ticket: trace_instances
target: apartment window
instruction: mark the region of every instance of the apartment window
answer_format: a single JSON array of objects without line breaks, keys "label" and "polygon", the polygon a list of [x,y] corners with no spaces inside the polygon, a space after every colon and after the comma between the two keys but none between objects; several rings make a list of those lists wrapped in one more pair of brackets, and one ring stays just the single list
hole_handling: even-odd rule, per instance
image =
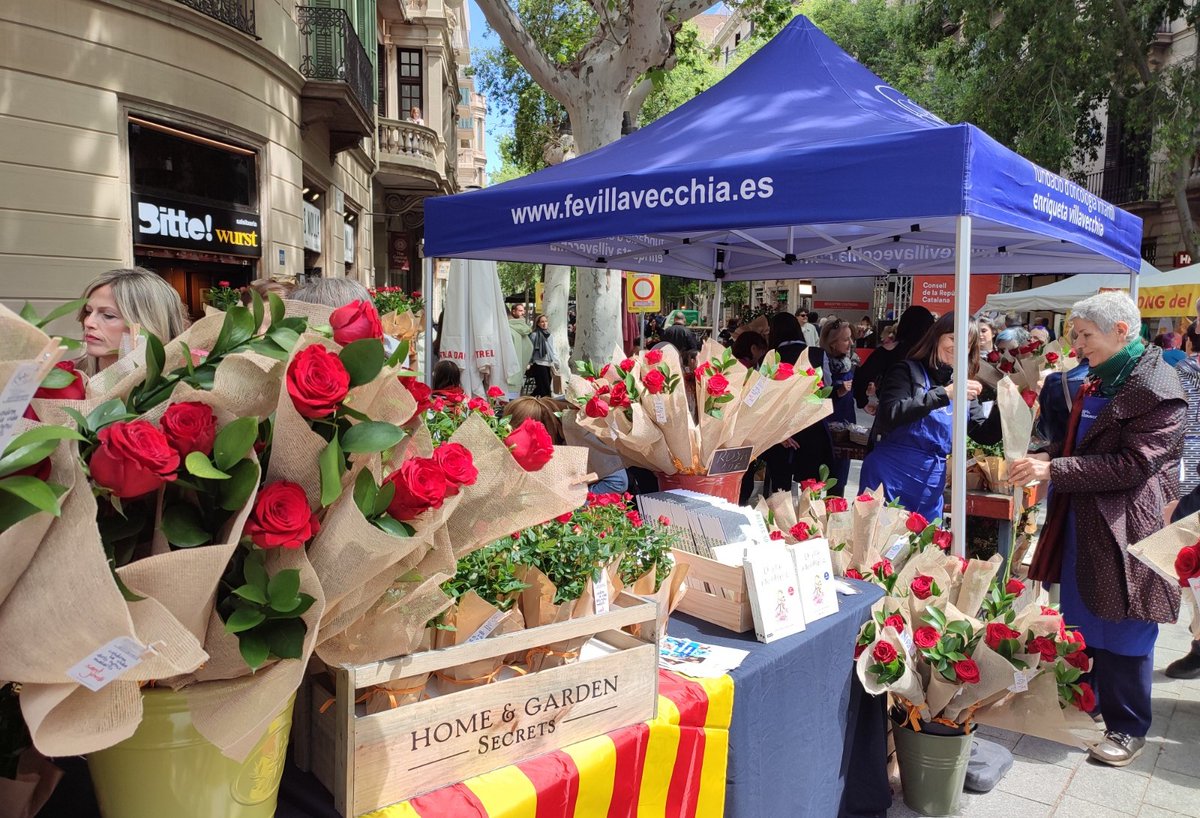
[{"label": "apartment window", "polygon": [[387,117],[387,102],[388,90],[386,65],[387,63],[385,46],[382,44],[377,44],[377,79],[378,97],[377,101],[378,109],[378,117]]},{"label": "apartment window", "polygon": [[398,49],[398,76],[397,80],[401,113],[402,117],[406,118],[413,107],[420,108],[424,119],[423,84],[423,55],[421,51],[416,49]]},{"label": "apartment window", "polygon": [[473,120],[469,117],[459,117],[457,125],[459,129],[468,130],[473,130]]}]

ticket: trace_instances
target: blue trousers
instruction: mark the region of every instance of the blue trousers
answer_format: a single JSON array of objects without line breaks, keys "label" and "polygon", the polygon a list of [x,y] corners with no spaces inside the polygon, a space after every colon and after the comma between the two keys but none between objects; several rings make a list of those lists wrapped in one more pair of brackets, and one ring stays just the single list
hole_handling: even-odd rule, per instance
[{"label": "blue trousers", "polygon": [[1134,737],[1145,737],[1149,731],[1152,716],[1151,703],[1152,698],[1153,654],[1142,656],[1125,656],[1102,649],[1088,648],[1094,662],[1089,678],[1097,697],[1099,710],[1104,719],[1106,729],[1127,734]]}]

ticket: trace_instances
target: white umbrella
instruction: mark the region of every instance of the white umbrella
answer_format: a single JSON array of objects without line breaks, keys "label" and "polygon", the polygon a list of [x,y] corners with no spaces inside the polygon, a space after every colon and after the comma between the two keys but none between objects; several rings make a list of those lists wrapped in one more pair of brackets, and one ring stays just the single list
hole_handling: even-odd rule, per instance
[{"label": "white umbrella", "polygon": [[[1046,311],[1065,313],[1078,301],[1097,293],[1102,289],[1128,289],[1130,276],[1124,273],[1114,274],[1086,274],[1074,275],[1050,284],[1026,290],[988,296],[983,309],[1004,312]],[[1155,268],[1143,260],[1140,272],[1140,287],[1157,286],[1153,282],[1162,274]]]},{"label": "white umbrella", "polygon": [[449,273],[440,345],[440,358],[454,361],[463,370],[462,385],[465,393],[485,396],[488,383],[501,386],[520,369],[504,309],[502,292],[494,261],[453,259]]}]

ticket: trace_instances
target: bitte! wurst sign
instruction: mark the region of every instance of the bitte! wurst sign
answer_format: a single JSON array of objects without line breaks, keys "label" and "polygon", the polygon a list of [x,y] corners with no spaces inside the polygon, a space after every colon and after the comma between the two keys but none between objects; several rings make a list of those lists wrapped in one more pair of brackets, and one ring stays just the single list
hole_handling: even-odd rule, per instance
[{"label": "bitte! wurst sign", "polygon": [[156,196],[134,194],[132,198],[133,238],[135,244],[258,258],[261,254],[261,223],[258,214],[235,211],[169,200]]}]

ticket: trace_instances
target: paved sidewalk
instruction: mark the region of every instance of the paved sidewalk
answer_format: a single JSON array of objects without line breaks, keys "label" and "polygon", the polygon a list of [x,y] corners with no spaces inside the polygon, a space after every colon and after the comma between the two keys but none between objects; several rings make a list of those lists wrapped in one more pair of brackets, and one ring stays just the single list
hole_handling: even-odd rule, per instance
[{"label": "paved sidewalk", "polygon": [[[1015,757],[1014,766],[993,791],[986,794],[963,793],[959,814],[963,818],[1105,818],[1134,815],[1140,818],[1200,817],[1200,680],[1182,681],[1166,678],[1161,670],[1190,649],[1186,604],[1181,624],[1162,626],[1156,649],[1153,693],[1154,719],[1144,752],[1127,768],[1112,768],[1090,761],[1082,751],[1036,738],[981,726],[979,734],[1011,748]],[[918,815],[905,805],[898,792],[887,818],[911,818]]]}]

